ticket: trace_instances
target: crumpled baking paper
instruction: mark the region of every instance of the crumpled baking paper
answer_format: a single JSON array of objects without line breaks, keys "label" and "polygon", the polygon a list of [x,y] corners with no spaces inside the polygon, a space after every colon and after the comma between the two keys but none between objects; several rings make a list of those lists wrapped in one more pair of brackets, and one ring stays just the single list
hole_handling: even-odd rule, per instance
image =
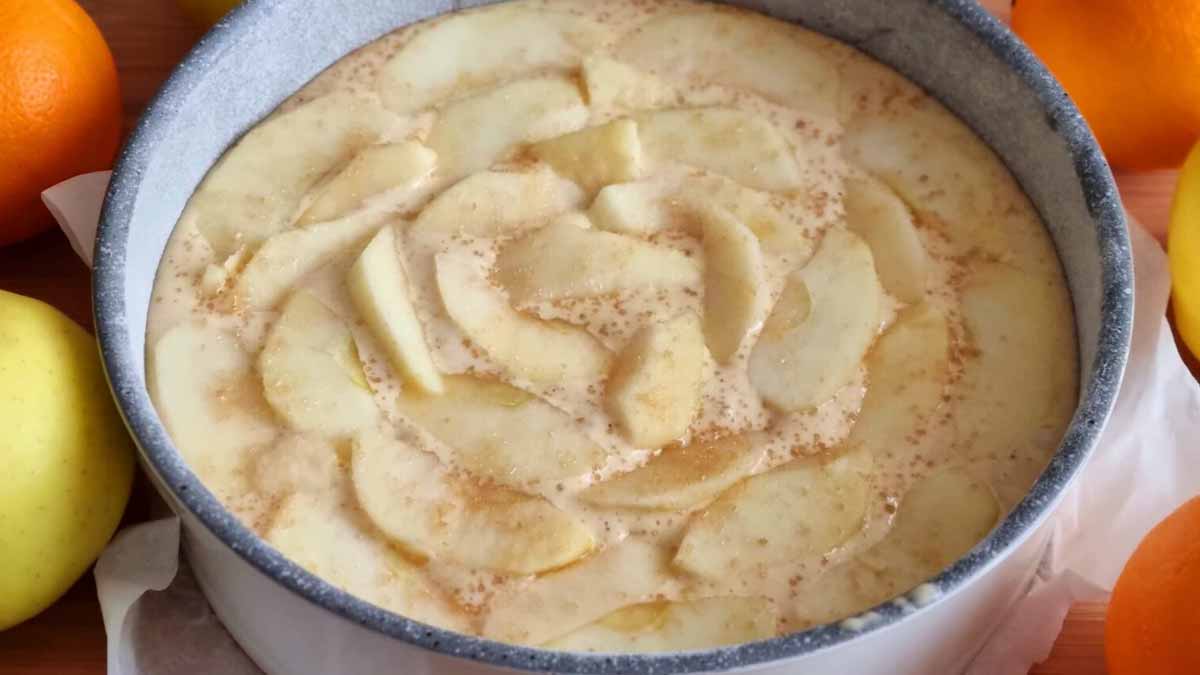
[{"label": "crumpled baking paper", "polygon": [[[1025,675],[1031,666],[1047,657],[1073,602],[1104,600],[1136,544],[1151,527],[1200,489],[1200,387],[1180,358],[1165,316],[1170,284],[1165,254],[1159,244],[1130,217],[1136,273],[1136,311],[1131,357],[1114,413],[1088,465],[1067,493],[1049,525],[1054,532],[1031,587],[988,638],[967,670],[968,675]],[[260,673],[216,619],[179,554],[180,521],[163,508],[166,518],[128,527],[117,534],[96,565],[95,576],[107,634],[109,675],[194,675],[220,672],[229,675],[252,675]],[[107,173],[102,172],[73,178],[44,192],[43,198],[82,258],[89,264]]]}]

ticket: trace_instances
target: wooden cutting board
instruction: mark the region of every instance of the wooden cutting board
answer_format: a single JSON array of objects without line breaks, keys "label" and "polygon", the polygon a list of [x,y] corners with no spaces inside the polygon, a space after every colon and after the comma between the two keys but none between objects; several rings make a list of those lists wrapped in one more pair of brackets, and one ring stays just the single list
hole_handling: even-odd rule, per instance
[{"label": "wooden cutting board", "polygon": [[[172,67],[182,58],[203,32],[179,13],[174,0],[79,0],[99,24],[112,47],[120,70],[125,108],[125,126],[128,131]],[[0,675],[99,675],[105,672],[105,640],[93,580],[89,574],[50,610],[21,626],[0,634]],[[22,245],[0,250],[0,288],[40,298],[56,306],[81,323],[90,326],[90,280],[86,269],[75,257],[65,239],[55,231]],[[1104,604],[1080,604],[1072,610],[1047,661],[1031,670],[1031,675],[1104,675],[1102,644]],[[1174,171],[1119,175],[1118,179],[1127,208],[1161,239],[1164,232],[1174,181]],[[126,522],[134,522],[145,517],[144,498],[149,488],[143,482],[137,489]],[[983,4],[1006,20],[1008,0],[984,0]]]}]

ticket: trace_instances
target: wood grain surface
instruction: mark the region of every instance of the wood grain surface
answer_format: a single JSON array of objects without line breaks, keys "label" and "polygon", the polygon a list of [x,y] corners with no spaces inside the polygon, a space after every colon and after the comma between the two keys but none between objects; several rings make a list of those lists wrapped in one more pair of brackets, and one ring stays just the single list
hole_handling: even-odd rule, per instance
[{"label": "wood grain surface", "polygon": [[[181,15],[173,0],[79,0],[101,27],[111,46],[120,70],[125,108],[125,128],[130,130],[146,103],[170,71],[203,32]],[[105,640],[92,577],[88,573],[59,602],[43,614],[0,635],[0,675],[98,675],[105,672]],[[89,275],[60,232],[50,232],[29,242],[0,250],[0,288],[36,297],[53,304],[84,325],[91,326]],[[1083,603],[1072,610],[1048,660],[1034,668],[1030,675],[1104,675],[1102,650],[1104,605]],[[1117,176],[1127,208],[1160,239],[1164,235],[1175,172],[1168,171]],[[133,523],[143,517],[147,485],[141,481],[126,520]],[[982,4],[1007,19],[1007,0],[985,0]]]}]

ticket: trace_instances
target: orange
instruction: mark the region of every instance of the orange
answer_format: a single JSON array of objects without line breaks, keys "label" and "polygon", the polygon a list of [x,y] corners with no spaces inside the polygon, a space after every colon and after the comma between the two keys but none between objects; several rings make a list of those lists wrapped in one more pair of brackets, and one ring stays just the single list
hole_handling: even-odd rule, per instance
[{"label": "orange", "polygon": [[1110,675],[1195,675],[1200,672],[1200,647],[1196,644],[1200,631],[1200,496],[1188,502],[1152,529],[1139,545],[1121,573],[1110,600],[1105,627],[1105,652]]},{"label": "orange", "polygon": [[1015,0],[1012,17],[1013,27],[1056,76],[1080,108],[1113,166],[1130,169],[1178,167],[1200,134],[1200,2],[1193,0]]},{"label": "orange", "polygon": [[121,104],[116,68],[107,44],[91,18],[72,0],[0,0],[0,246],[25,239],[51,226],[54,222],[40,200],[41,191],[73,175],[109,168],[119,144],[122,123]]}]

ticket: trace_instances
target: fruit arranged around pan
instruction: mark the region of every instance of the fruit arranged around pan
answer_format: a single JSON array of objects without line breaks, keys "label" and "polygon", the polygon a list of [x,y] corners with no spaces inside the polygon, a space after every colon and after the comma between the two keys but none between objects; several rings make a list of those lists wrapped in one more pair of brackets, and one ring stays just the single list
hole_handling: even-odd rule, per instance
[{"label": "fruit arranged around pan", "polygon": [[159,272],[148,330],[151,393],[180,451],[217,498],[279,550],[329,583],[414,619],[507,642],[581,651],[675,651],[760,639],[847,617],[911,589],[968,551],[1022,497],[1053,451],[1075,404],[1077,377],[1072,311],[1054,250],[1029,202],[998,159],[962,123],[900,76],[842,44],[754,14],[694,3],[525,1],[451,15],[391,34],[334,65],[236,143],[208,174],[179,221]]}]

